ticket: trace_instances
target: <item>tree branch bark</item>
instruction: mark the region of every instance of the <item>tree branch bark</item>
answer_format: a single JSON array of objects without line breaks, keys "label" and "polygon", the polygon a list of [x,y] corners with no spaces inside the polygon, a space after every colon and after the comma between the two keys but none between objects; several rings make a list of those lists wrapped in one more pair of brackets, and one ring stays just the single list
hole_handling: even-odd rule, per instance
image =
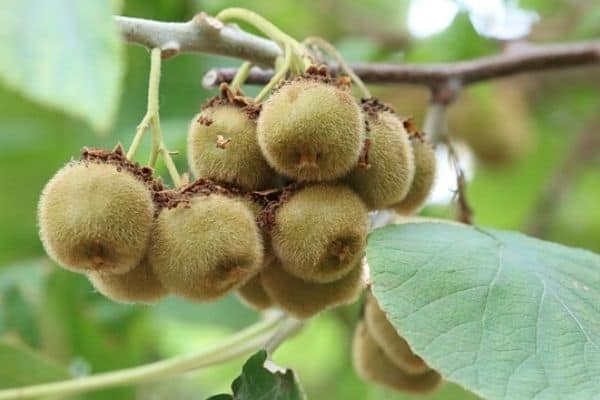
[{"label": "tree branch bark", "polygon": [[123,38],[126,42],[143,46],[147,48],[161,48],[163,58],[169,58],[184,52],[198,52],[209,53],[243,59],[267,67],[273,65],[277,56],[281,54],[280,48],[272,41],[243,31],[236,24],[224,24],[220,21],[201,12],[188,22],[166,22],[119,16],[113,17]]},{"label": "tree branch bark", "polygon": [[[456,81],[463,85],[490,79],[509,76],[521,73],[579,66],[600,64],[600,39],[594,41],[539,45],[522,44],[497,55],[466,61],[450,63],[411,65],[407,64],[355,64],[351,66],[357,75],[367,83],[403,83],[420,84],[435,88],[450,81]],[[115,20],[125,41],[150,48],[161,47],[163,58],[171,57],[183,52],[204,52],[248,60],[261,66],[268,67],[274,65],[275,60],[282,52],[273,41],[246,32],[233,24],[226,24],[201,12],[188,22],[165,22],[118,16]],[[204,87],[214,87],[223,82],[230,82],[235,74],[236,68],[219,68],[207,72],[203,80]],[[246,82],[250,84],[264,84],[272,77],[273,71],[253,68]]]},{"label": "tree branch bark", "polygon": [[[369,83],[404,83],[425,85],[431,87],[438,87],[450,81],[457,81],[464,85],[495,78],[505,77],[522,73],[574,67],[588,65],[600,64],[600,41],[589,41],[564,44],[530,45],[521,45],[519,49],[509,50],[504,53],[472,60],[452,63],[426,64],[395,64],[367,63],[351,64],[350,66],[361,79]],[[221,83],[230,81],[236,72],[236,68],[219,68],[208,71],[204,76],[203,83],[204,87],[213,87]],[[262,84],[268,81],[272,75],[272,71],[253,68],[246,82],[250,84]]]}]

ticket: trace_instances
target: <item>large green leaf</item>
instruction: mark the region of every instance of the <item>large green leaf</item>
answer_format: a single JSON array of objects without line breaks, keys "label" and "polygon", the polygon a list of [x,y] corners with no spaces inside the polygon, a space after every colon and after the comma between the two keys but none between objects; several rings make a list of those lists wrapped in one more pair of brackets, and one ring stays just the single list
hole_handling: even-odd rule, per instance
[{"label": "large green leaf", "polygon": [[119,96],[122,71],[122,45],[111,17],[111,7],[109,1],[47,0],[4,0],[0,10],[0,77],[6,84],[33,99],[50,106],[59,108],[88,121],[100,132],[109,128],[114,118]]},{"label": "large green leaf", "polygon": [[0,389],[4,389],[9,388],[52,381],[68,379],[70,377],[66,368],[42,355],[22,346],[0,341]]},{"label": "large green leaf", "polygon": [[440,371],[447,380],[455,382],[485,398],[494,399],[588,399],[600,395],[600,257],[593,253],[538,240],[517,233],[446,223],[414,223],[390,226],[374,231],[370,236],[367,254],[372,276],[374,293],[392,323],[418,353],[434,368]]},{"label": "large green leaf", "polygon": [[234,380],[232,384],[233,396],[226,394],[221,394],[210,397],[208,400],[301,400],[305,398],[295,378],[293,371],[289,369],[284,372],[272,372],[266,369],[264,365],[267,357],[266,351],[261,350],[249,358],[243,367],[241,375]]}]

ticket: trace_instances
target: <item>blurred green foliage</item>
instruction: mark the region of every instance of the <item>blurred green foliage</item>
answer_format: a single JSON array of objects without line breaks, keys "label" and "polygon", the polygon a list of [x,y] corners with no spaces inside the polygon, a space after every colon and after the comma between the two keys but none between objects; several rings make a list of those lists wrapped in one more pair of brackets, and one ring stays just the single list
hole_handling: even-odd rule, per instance
[{"label": "blurred green foliage", "polygon": [[[42,353],[48,368],[36,375],[40,380],[61,377],[65,370],[75,376],[138,365],[205,346],[259,318],[257,314],[242,307],[233,296],[211,305],[191,304],[173,298],[149,307],[114,304],[96,293],[84,277],[59,269],[47,262],[37,235],[36,210],[40,190],[54,172],[73,157],[77,157],[82,146],[114,146],[118,141],[128,146],[137,123],[144,114],[149,59],[147,50],[129,45],[125,50],[126,69],[116,119],[109,136],[97,136],[88,124],[66,113],[45,107],[0,84],[0,329],[0,369],[13,359],[27,364],[30,348]],[[462,13],[445,32],[419,40],[409,37],[405,22],[407,2],[376,0],[357,2],[346,0],[272,1],[162,0],[152,1],[110,2],[123,15],[182,22],[201,10],[212,14],[230,6],[248,7],[260,13],[297,38],[318,34],[335,43],[353,61],[430,62],[451,61],[491,54],[500,49],[499,43],[479,37]],[[506,85],[517,85],[527,102],[536,143],[526,156],[503,168],[479,164],[467,191],[478,223],[508,229],[525,229],[543,191],[579,134],[590,127],[590,118],[600,110],[600,77],[596,68],[505,80]],[[318,316],[300,334],[282,345],[274,360],[284,367],[294,368],[310,399],[408,399],[360,381],[350,366],[352,325],[360,313],[357,306]],[[239,65],[239,61],[206,55],[182,55],[164,63],[161,87],[161,119],[168,147],[182,152],[176,161],[185,170],[185,140],[187,124],[205,98],[212,94],[201,87],[202,74],[212,67]],[[599,158],[580,167],[555,210],[547,239],[600,252],[600,163]],[[104,390],[78,397],[89,399],[201,398],[228,390],[231,380],[237,375],[244,360],[237,360],[217,367],[135,387]],[[600,9],[592,1],[526,0],[524,6],[537,10],[543,18],[531,35],[533,40],[585,39],[599,34]],[[374,88],[374,93],[396,106],[399,112],[419,106],[421,115],[425,104],[401,88]],[[454,385],[448,385],[430,399],[469,399],[476,398]],[[452,216],[451,206],[424,209],[424,214]],[[0,381],[5,387],[25,383],[7,378],[0,371]],[[147,154],[148,142],[137,154]]]}]

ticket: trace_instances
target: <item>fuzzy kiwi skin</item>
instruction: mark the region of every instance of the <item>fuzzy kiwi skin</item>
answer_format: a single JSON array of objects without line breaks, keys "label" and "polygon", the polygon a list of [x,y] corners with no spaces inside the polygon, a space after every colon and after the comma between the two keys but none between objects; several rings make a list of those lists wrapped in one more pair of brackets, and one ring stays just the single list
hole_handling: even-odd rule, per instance
[{"label": "fuzzy kiwi skin", "polygon": [[442,378],[440,374],[433,370],[429,370],[419,374],[408,374],[397,366],[387,357],[385,353],[370,334],[364,322],[360,321],[356,328],[352,346],[353,360],[354,367],[358,375],[364,380],[387,387],[394,390],[414,394],[425,394],[432,393],[440,387],[442,382]]},{"label": "fuzzy kiwi skin", "polygon": [[237,295],[244,304],[253,309],[258,310],[264,310],[273,306],[273,302],[272,300],[265,290],[262,281],[261,274],[260,272],[253,277],[246,283],[237,290]]},{"label": "fuzzy kiwi skin", "polygon": [[360,166],[355,167],[344,180],[362,198],[369,210],[384,209],[402,200],[408,192],[415,172],[415,166],[413,154],[408,135],[401,120],[395,113],[388,111],[380,111],[375,115],[365,113],[370,128],[368,136],[370,143],[368,154],[369,166],[365,168]]},{"label": "fuzzy kiwi skin", "polygon": [[407,342],[399,335],[382,310],[373,295],[369,293],[366,299],[364,314],[365,323],[369,333],[373,339],[391,361],[398,367],[408,374],[417,374],[424,373],[430,369],[422,359],[412,352]]},{"label": "fuzzy kiwi skin", "polygon": [[355,263],[353,270],[341,279],[327,283],[317,283],[304,281],[286,272],[281,266],[279,262],[275,261],[266,266],[261,273],[261,279],[264,289],[275,305],[294,317],[301,319],[307,319],[324,310],[356,301],[365,284],[361,262]]},{"label": "fuzzy kiwi skin", "polygon": [[346,275],[363,256],[365,247],[369,221],[366,208],[358,196],[345,185],[317,184],[300,189],[281,205],[276,213],[274,226],[271,232],[271,244],[274,252],[281,262],[284,269],[289,273],[304,280],[322,283],[332,282]]},{"label": "fuzzy kiwi skin", "polygon": [[296,80],[284,84],[265,102],[257,122],[258,143],[268,163],[280,173],[300,181],[321,181],[332,180],[342,177],[356,164],[364,138],[365,130],[363,117],[359,107],[349,91],[325,83],[308,80]]},{"label": "fuzzy kiwi skin", "polygon": [[402,201],[392,206],[395,211],[401,214],[411,214],[417,212],[422,206],[429,195],[435,181],[436,167],[436,161],[435,152],[431,144],[419,135],[411,137],[411,143],[414,155],[415,169],[414,177],[409,191]]},{"label": "fuzzy kiwi skin", "polygon": [[[190,125],[188,135],[188,158],[191,170],[196,176],[234,184],[246,190],[258,190],[275,187],[277,180],[277,174],[270,167],[264,159],[257,142],[256,129],[256,121],[250,118],[243,109],[232,104],[218,104],[207,108],[194,117]],[[218,146],[219,136],[230,141],[222,146]]]},{"label": "fuzzy kiwi skin", "polygon": [[69,270],[82,273],[93,271],[124,273],[138,265],[147,249],[153,220],[154,207],[150,192],[145,184],[128,172],[118,171],[116,166],[91,162],[74,162],[65,166],[54,175],[43,189],[38,206],[38,220],[41,240],[47,253],[55,262]]},{"label": "fuzzy kiwi skin", "polygon": [[117,302],[130,303],[151,303],[157,301],[166,296],[168,292],[155,275],[147,260],[143,259],[141,263],[131,270],[123,274],[117,274],[98,272],[93,272],[88,275],[89,280],[98,291],[105,296]]},{"label": "fuzzy kiwi skin", "polygon": [[199,195],[189,200],[189,205],[181,204],[171,209],[163,209],[157,218],[148,257],[156,276],[166,288],[175,294],[193,301],[212,301],[241,286],[259,271],[262,262],[263,252],[261,236],[252,213],[242,201],[219,194],[212,194],[208,196]]}]

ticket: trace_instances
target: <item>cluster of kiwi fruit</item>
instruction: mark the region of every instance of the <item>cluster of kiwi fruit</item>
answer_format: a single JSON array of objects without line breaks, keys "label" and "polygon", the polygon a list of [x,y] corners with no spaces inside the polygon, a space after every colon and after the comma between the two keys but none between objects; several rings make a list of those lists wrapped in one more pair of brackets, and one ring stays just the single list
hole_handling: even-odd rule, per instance
[{"label": "cluster of kiwi fruit", "polygon": [[[188,127],[188,163],[196,180],[174,189],[166,189],[151,169],[128,160],[119,146],[115,150],[85,149],[79,161],[72,161],[55,174],[43,190],[38,209],[41,240],[50,258],[70,270],[86,274],[99,292],[116,301],[150,303],[170,294],[201,302],[212,301],[234,291],[244,303],[257,310],[274,307],[302,320],[326,309],[356,301],[368,281],[364,258],[369,224],[368,211],[391,209],[403,214],[413,213],[422,205],[433,184],[435,169],[434,151],[409,120],[400,118],[393,109],[372,97],[358,101],[352,96],[350,79],[331,76],[325,67],[310,66],[303,74],[283,80],[262,104],[223,84],[219,94],[205,102]],[[357,336],[355,348],[359,372],[371,368],[377,346]],[[386,384],[388,378],[360,373],[368,379]],[[396,367],[400,377],[417,371]],[[424,376],[418,380],[431,381],[433,377]]]},{"label": "cluster of kiwi fruit", "polygon": [[422,358],[414,354],[407,342],[399,335],[394,327],[389,321],[372,294],[368,292],[363,310],[363,318],[356,326],[352,346],[354,366],[359,376],[366,380],[391,389],[416,394],[428,394],[439,388],[442,382],[442,376],[426,364]]}]

